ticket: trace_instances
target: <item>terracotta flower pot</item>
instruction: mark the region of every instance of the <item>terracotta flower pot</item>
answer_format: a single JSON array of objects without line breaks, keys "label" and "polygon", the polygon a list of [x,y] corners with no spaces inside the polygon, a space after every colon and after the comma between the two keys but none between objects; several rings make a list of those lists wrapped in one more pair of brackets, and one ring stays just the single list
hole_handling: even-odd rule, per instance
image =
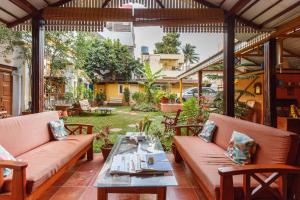
[{"label": "terracotta flower pot", "polygon": [[101,147],[101,150],[104,160],[106,160],[110,153],[112,149],[113,145],[108,145],[110,146],[105,146]]},{"label": "terracotta flower pot", "polygon": [[169,103],[169,99],[166,97],[162,97],[160,100],[161,103],[165,103],[165,104]]}]

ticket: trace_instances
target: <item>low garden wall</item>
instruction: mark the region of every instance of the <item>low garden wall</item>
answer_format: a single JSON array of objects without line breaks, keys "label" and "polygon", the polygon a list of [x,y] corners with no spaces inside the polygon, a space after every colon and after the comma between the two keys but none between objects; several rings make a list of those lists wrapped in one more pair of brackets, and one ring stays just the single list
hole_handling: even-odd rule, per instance
[{"label": "low garden wall", "polygon": [[179,104],[171,103],[173,104],[169,103],[160,103],[160,108],[162,112],[176,112],[179,110],[177,109],[182,109],[183,105],[184,104]]}]

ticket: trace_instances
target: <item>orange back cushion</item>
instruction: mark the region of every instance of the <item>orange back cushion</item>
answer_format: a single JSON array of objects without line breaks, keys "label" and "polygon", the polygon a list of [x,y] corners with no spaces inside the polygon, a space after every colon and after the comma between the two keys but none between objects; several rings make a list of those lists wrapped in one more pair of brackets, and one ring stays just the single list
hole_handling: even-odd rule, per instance
[{"label": "orange back cushion", "polygon": [[285,131],[267,126],[238,119],[222,115],[215,114],[211,114],[209,119],[215,122],[217,126],[217,129],[214,136],[214,143],[216,144],[225,150],[228,145],[233,132],[233,131],[237,131],[245,134],[254,139],[257,145],[257,149],[253,159],[253,163],[261,164],[265,164],[286,163],[291,164],[295,163],[296,155],[299,143],[299,137],[297,134]]},{"label": "orange back cushion", "polygon": [[0,120],[0,144],[9,152],[15,157],[50,141],[52,137],[50,133],[49,134],[49,129],[48,122],[59,119],[58,112],[53,111],[51,112],[46,112],[28,115],[16,117],[8,118]]}]

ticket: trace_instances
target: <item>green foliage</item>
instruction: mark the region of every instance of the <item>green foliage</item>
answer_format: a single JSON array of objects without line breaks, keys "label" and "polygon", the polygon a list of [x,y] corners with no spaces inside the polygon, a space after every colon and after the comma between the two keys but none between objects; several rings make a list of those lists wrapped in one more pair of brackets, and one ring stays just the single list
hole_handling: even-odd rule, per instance
[{"label": "green foliage", "polygon": [[64,95],[65,100],[70,103],[73,103],[74,101],[74,94],[71,92],[66,92]]},{"label": "green foliage", "polygon": [[130,108],[134,111],[150,112],[157,112],[158,110],[159,109],[155,108],[153,104],[149,104],[149,103],[142,102],[142,103],[135,104]]},{"label": "green foliage", "polygon": [[149,129],[147,133],[150,137],[154,137],[159,139],[162,144],[166,146],[167,149],[165,150],[169,151],[171,150],[171,146],[173,137],[174,137],[174,133],[173,131],[165,132],[163,127],[162,127],[160,122],[158,121],[154,121],[149,128]]},{"label": "green foliage", "polygon": [[103,104],[103,103],[106,99],[106,95],[103,91],[99,91],[101,92],[97,93],[96,98],[96,102],[99,104]]},{"label": "green foliage", "polygon": [[159,104],[161,99],[162,98],[167,96],[166,92],[162,90],[155,90],[154,93],[153,97],[154,96],[153,100],[155,104]]},{"label": "green foliage", "polygon": [[186,65],[192,64],[197,62],[199,61],[199,57],[197,53],[195,53],[196,48],[197,47],[190,44],[186,44],[182,49],[182,51],[184,55],[184,61]]},{"label": "green foliage", "polygon": [[175,101],[177,97],[177,95],[173,93],[169,93],[167,96],[167,98],[171,101]]},{"label": "green foliage", "polygon": [[146,117],[145,115],[144,119],[139,121],[136,127],[136,131],[141,132],[143,132],[148,133],[149,129],[150,126],[152,122],[147,115]]},{"label": "green foliage", "polygon": [[86,99],[91,100],[93,100],[93,90],[90,89],[86,87],[86,85],[81,81],[79,81],[79,82],[76,89],[77,91],[77,96],[76,100],[78,101]]},{"label": "green foliage", "polygon": [[145,101],[145,94],[141,92],[135,92],[134,94],[133,92],[132,99],[138,104],[139,104]]},{"label": "green foliage", "polygon": [[179,52],[179,48],[181,44],[181,43],[179,40],[180,35],[177,33],[168,33],[164,36],[163,37],[162,42],[156,43],[155,45],[156,49],[154,50],[155,54],[178,54]]},{"label": "green foliage", "polygon": [[119,40],[114,40],[105,39],[107,40],[94,39],[91,43],[87,50],[85,58],[83,63],[84,65],[83,67],[86,72],[94,81],[107,78],[115,80],[119,79],[124,80],[130,80],[132,72],[138,75],[142,75],[142,65],[139,61],[134,59],[134,58],[129,51],[127,46],[121,44]]},{"label": "green foliage", "polygon": [[153,103],[155,90],[155,84],[156,80],[160,78],[161,76],[160,74],[162,70],[160,70],[156,72],[153,73],[152,71],[149,63],[145,63],[144,68],[144,75],[146,79],[144,83],[145,90],[146,96],[146,100],[145,98],[147,104]]},{"label": "green foliage", "polygon": [[126,103],[129,103],[130,101],[130,91],[128,87],[127,86],[124,90],[124,99]]},{"label": "green foliage", "polygon": [[187,100],[187,101],[183,103],[183,111],[180,118],[183,120],[187,120],[187,123],[191,124],[195,124],[199,122],[198,121],[200,116],[200,107],[199,107],[197,98],[193,97]]},{"label": "green foliage", "polygon": [[[237,117],[241,117],[247,114],[249,110],[249,107],[244,103],[239,101],[239,99],[243,96],[249,96],[253,97],[256,96],[252,93],[246,90],[242,89],[235,89],[235,97],[236,95],[235,102],[235,116]],[[224,105],[223,96],[223,91],[218,91],[213,101],[210,106],[210,107],[215,108],[210,112],[213,112],[222,114],[223,112]],[[257,75],[251,74],[244,74],[240,75],[236,75],[234,80],[249,80],[257,78]],[[206,77],[211,80],[218,80],[223,79],[223,75],[211,74],[207,74]],[[217,69],[223,69],[224,65],[222,64],[221,64],[213,66]],[[234,67],[238,69],[238,65]],[[208,115],[207,112],[206,115]]]}]

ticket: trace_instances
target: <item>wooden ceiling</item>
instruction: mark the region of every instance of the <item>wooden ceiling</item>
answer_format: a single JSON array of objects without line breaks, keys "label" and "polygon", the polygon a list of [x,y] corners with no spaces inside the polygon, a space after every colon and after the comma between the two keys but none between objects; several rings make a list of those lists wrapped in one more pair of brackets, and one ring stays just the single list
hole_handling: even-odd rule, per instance
[{"label": "wooden ceiling", "polygon": [[[31,19],[35,14],[42,14],[48,21],[49,26],[94,26],[104,25],[106,21],[114,21],[118,19],[133,22],[136,26],[159,25],[170,31],[178,29],[194,31],[198,29],[205,29],[217,32],[217,27],[223,27],[222,23],[223,17],[218,16],[221,12],[227,15],[236,15],[237,21],[237,27],[245,32],[251,32],[249,28],[252,30],[272,30],[281,24],[294,18],[300,13],[300,0],[204,0],[1,0],[0,9],[0,21],[10,27],[14,27],[23,23]],[[129,16],[129,11],[121,11],[120,7],[131,2],[144,5],[145,9],[140,13],[137,8],[133,16]],[[197,17],[190,20],[191,14],[188,13],[192,9],[202,10]],[[170,14],[179,12],[177,16],[184,17],[181,19]],[[137,15],[143,15],[142,19]],[[117,9],[117,12],[110,9]],[[91,17],[89,13],[93,13]],[[215,9],[213,11],[208,9]]]}]

